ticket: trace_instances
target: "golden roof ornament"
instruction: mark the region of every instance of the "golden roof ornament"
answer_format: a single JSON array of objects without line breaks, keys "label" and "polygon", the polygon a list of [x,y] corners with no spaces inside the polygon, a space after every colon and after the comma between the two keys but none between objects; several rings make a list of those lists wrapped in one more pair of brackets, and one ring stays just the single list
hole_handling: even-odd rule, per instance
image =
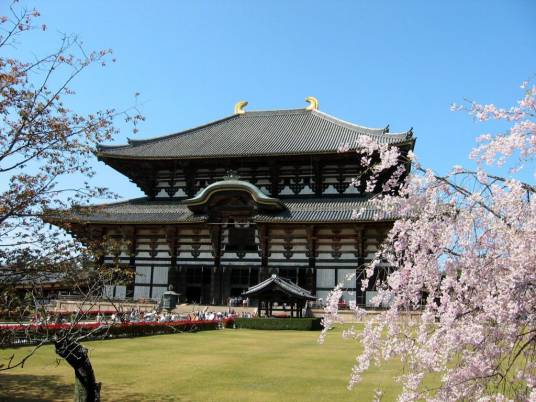
[{"label": "golden roof ornament", "polygon": [[248,105],[248,102],[246,101],[240,101],[236,103],[234,109],[234,114],[244,114],[245,112],[244,108]]},{"label": "golden roof ornament", "polygon": [[309,103],[309,104],[306,108],[306,110],[317,110],[318,108],[318,102],[317,98],[310,96],[309,96],[305,98],[305,101]]}]

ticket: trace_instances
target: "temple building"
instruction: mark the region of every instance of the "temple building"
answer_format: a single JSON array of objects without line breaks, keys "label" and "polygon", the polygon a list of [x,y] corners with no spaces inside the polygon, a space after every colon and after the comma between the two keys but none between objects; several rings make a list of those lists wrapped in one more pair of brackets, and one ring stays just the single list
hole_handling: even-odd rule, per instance
[{"label": "temple building", "polygon": [[[128,178],[146,195],[142,198],[93,207],[83,211],[71,211],[67,218],[70,231],[83,241],[96,240],[115,240],[121,245],[103,257],[105,263],[117,263],[136,272],[131,285],[110,286],[105,292],[115,298],[158,299],[171,283],[180,295],[182,301],[210,304],[225,304],[229,297],[234,297],[275,274],[292,282],[321,298],[349,273],[362,269],[364,263],[371,258],[393,222],[393,218],[374,210],[369,201],[372,194],[365,192],[365,175],[361,173],[357,152],[337,152],[342,144],[353,144],[359,136],[366,135],[407,152],[416,144],[411,130],[395,134],[389,132],[389,128],[369,128],[353,124],[319,111],[317,99],[308,97],[308,108],[287,110],[245,111],[246,102],[238,102],[233,115],[179,133],[143,140],[129,140],[127,145],[114,146],[100,145],[97,150],[97,158]],[[343,298],[364,305],[368,297],[353,281]],[[365,211],[355,219],[355,210]],[[379,182],[376,191],[382,190]]]}]

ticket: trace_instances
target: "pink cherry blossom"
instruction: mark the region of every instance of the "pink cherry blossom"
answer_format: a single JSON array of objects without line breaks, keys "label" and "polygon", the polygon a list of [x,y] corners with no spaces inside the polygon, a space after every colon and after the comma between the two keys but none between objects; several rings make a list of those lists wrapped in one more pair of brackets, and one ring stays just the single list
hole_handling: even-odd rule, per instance
[{"label": "pink cherry blossom", "polygon": [[[367,172],[367,191],[378,190],[379,173],[388,172],[389,177],[373,201],[376,207],[399,217],[374,259],[366,264],[363,271],[362,290],[375,279],[377,270],[384,265],[396,268],[383,282],[376,281],[378,295],[374,301],[389,308],[378,315],[368,317],[362,331],[346,331],[345,336],[363,343],[363,351],[357,358],[350,374],[349,388],[357,386],[370,367],[391,359],[398,359],[404,364],[404,371],[397,379],[403,385],[398,401],[426,400],[431,401],[528,401],[536,400],[536,201],[536,186],[523,182],[515,176],[530,168],[534,174],[536,150],[536,87],[524,82],[525,94],[515,107],[505,108],[472,102],[465,109],[477,120],[503,120],[511,123],[508,132],[481,135],[470,155],[478,164],[476,172],[456,165],[447,176],[440,176],[430,169],[422,168],[413,154],[405,156],[385,145],[379,144],[369,137],[364,137],[356,144],[360,162]],[[338,323],[337,305],[342,283],[330,295],[325,312],[323,338],[327,333],[327,329]],[[395,167],[404,159],[412,166],[411,174]],[[432,374],[440,384],[428,387],[424,380]],[[514,166],[499,176],[495,173],[507,163]],[[493,174],[484,168],[488,165],[495,166]],[[352,215],[358,219],[360,211]],[[457,104],[452,110],[460,110]]]}]

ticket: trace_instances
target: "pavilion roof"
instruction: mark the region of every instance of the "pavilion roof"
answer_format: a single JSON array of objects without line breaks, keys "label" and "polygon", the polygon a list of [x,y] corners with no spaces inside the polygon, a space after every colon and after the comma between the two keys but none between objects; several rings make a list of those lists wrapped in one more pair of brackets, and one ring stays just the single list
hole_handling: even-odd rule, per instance
[{"label": "pavilion roof", "polygon": [[316,300],[317,298],[308,291],[295,284],[288,279],[284,278],[274,274],[262,282],[249,288],[248,290],[242,293],[242,295],[253,298],[265,296],[271,294],[283,293],[286,297],[305,300]]},{"label": "pavilion roof", "polygon": [[169,135],[143,140],[129,140],[128,144],[116,146],[98,145],[97,154],[100,159],[205,159],[223,157],[287,155],[334,153],[341,145],[348,144],[351,148],[359,136],[369,135],[381,143],[402,145],[414,143],[412,130],[390,135],[388,128],[370,128],[353,124],[316,110],[297,109],[288,110],[254,111],[235,114],[213,122]]},{"label": "pavilion roof", "polygon": [[[47,220],[51,221],[58,221],[103,224],[170,224],[207,222],[208,216],[204,214],[197,214],[193,212],[179,200],[151,200],[147,198],[140,198],[109,204],[99,205],[68,211],[50,213]],[[252,217],[253,221],[259,223],[337,223],[346,222],[351,223],[381,221],[394,221],[395,217],[390,214],[380,211],[366,198],[354,197],[350,198],[292,198],[280,199],[281,204],[285,205],[285,210],[269,212],[264,211]],[[362,211],[358,217],[352,218],[353,211]]]}]

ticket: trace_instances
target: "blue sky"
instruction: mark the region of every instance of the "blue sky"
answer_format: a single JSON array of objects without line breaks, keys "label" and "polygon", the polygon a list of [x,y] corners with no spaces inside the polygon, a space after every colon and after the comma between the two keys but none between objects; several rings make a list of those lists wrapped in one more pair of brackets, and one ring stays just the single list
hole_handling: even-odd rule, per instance
[{"label": "blue sky", "polygon": [[[134,105],[134,92],[140,92],[139,102],[146,121],[135,137],[125,125],[114,143],[125,143],[126,137],[147,138],[178,131],[230,115],[237,100],[248,100],[248,110],[305,107],[304,97],[311,95],[319,98],[320,110],[349,121],[371,127],[390,125],[392,131],[405,131],[412,125],[417,138],[416,152],[424,164],[444,173],[454,164],[463,164],[477,134],[495,129],[492,125],[473,122],[466,114],[450,112],[449,106],[466,98],[508,106],[521,96],[520,83],[536,74],[536,1],[459,1],[441,2],[419,1],[185,1],[25,1],[38,8],[50,30],[44,35],[34,35],[22,45],[36,53],[52,49],[62,32],[78,34],[88,49],[113,48],[117,62],[107,67],[89,69],[74,85],[78,94],[72,106],[83,113],[110,107],[121,109]],[[95,161],[98,171],[97,182],[107,184],[124,197],[139,197],[140,191],[118,173]]]}]

